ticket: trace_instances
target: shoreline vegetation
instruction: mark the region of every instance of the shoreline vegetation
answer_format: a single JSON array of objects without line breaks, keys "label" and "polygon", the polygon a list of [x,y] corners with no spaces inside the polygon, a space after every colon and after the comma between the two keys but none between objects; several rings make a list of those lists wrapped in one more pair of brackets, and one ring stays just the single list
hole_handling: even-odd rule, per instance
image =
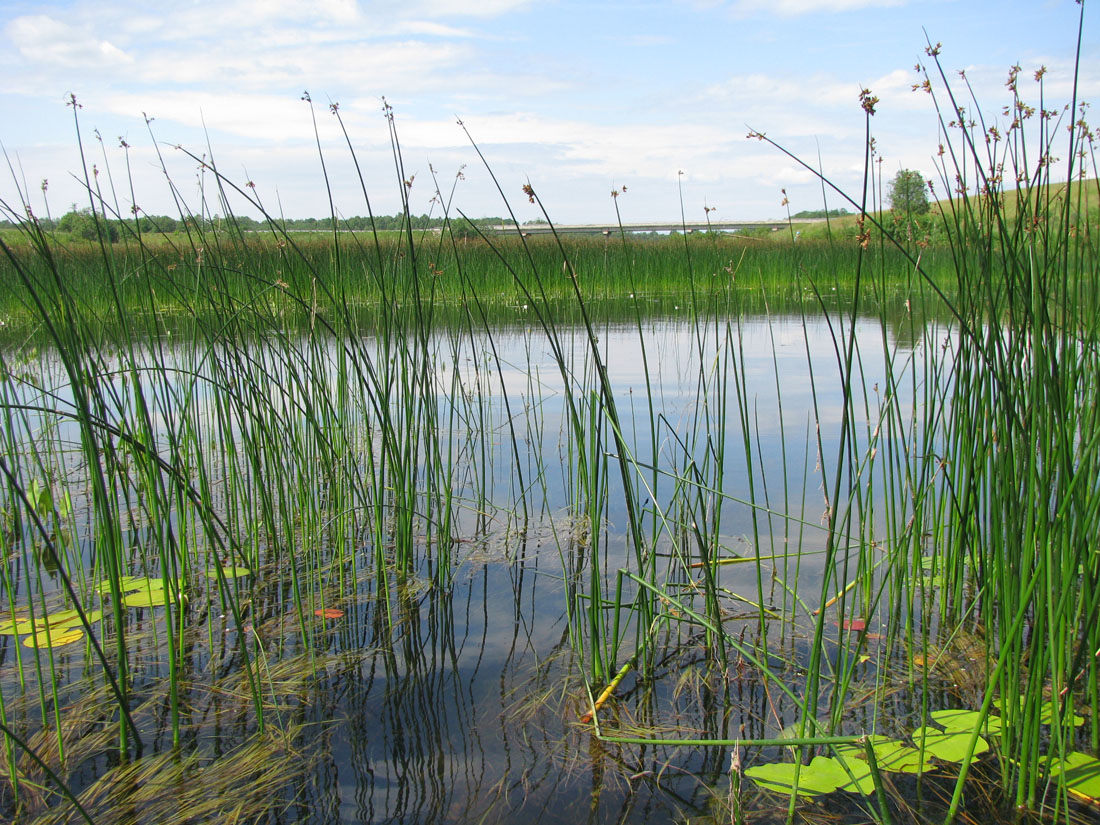
[{"label": "shoreline vegetation", "polygon": [[[565,817],[613,821],[954,823],[979,821],[1085,823],[1095,818],[1100,789],[1100,196],[1091,129],[1076,95],[1055,111],[1029,107],[1019,67],[1010,70],[1006,126],[971,120],[930,43],[921,76],[942,130],[938,189],[952,193],[915,220],[880,208],[871,91],[859,96],[867,120],[862,191],[813,232],[678,235],[656,239],[501,236],[453,219],[452,197],[441,192],[442,231],[416,225],[406,202],[395,229],[300,234],[275,219],[262,226],[181,204],[182,231],[161,234],[93,196],[83,226],[49,225],[6,204],[17,229],[0,232],[0,766],[0,815],[36,825],[65,822],[337,821],[350,815],[334,797],[335,776],[365,783],[371,816],[424,821],[533,820],[569,794]],[[501,671],[473,689],[491,639],[478,638],[477,611],[509,614]],[[690,355],[665,375],[655,325],[675,314]],[[262,210],[249,187],[195,156],[223,205],[231,194]],[[633,383],[624,388],[607,341],[613,329],[628,336]],[[505,755],[484,753],[480,731],[500,721]],[[477,718],[478,699],[494,694],[506,705],[499,720]],[[391,109],[396,188],[407,198]],[[763,330],[764,359],[746,351],[751,332]],[[371,708],[341,728],[332,717]],[[523,197],[550,215],[529,183]],[[489,593],[496,572],[511,590]]]}]

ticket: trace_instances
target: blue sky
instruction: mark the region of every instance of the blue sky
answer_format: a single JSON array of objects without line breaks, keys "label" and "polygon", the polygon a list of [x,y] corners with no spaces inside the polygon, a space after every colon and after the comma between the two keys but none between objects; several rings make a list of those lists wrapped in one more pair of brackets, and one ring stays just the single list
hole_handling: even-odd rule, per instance
[{"label": "blue sky", "polygon": [[[367,212],[352,160],[327,104],[338,101],[376,212],[396,212],[400,195],[381,98],[392,104],[415,213],[432,210],[432,168],[446,193],[462,169],[454,204],[472,217],[506,214],[501,199],[456,119],[461,118],[491,165],[521,221],[539,216],[520,190],[529,179],[558,223],[612,220],[611,189],[628,188],[618,203],[626,222],[677,218],[682,193],[686,218],[753,218],[779,217],[784,187],[793,211],[822,207],[820,184],[771,146],[745,137],[751,126],[823,169],[844,188],[857,192],[862,175],[864,118],[857,96],[864,85],[881,99],[872,126],[885,173],[912,167],[932,178],[939,135],[930,97],[911,91],[928,37],[943,44],[941,60],[954,84],[965,69],[984,112],[995,123],[1009,98],[1003,84],[1011,64],[1023,66],[1023,96],[1039,95],[1032,73],[1044,65],[1046,106],[1069,102],[1079,7],[1073,0],[669,0],[665,2],[591,2],[507,0],[247,0],[178,0],[170,4],[80,0],[73,2],[0,2],[0,139],[14,172],[0,175],[0,198],[15,206],[25,194],[37,214],[44,213],[42,179],[53,216],[88,202],[68,94],[75,93],[88,164],[96,163],[104,192],[113,180],[120,209],[175,214],[172,194],[157,161],[156,140],[178,192],[196,212],[200,196],[197,164],[175,146],[212,154],[220,170],[239,184],[251,180],[267,208],[291,217],[325,216],[329,208],[308,106],[301,93],[311,93],[337,210],[348,216]],[[1079,93],[1085,100],[1100,100],[1100,18],[1087,9]]]}]

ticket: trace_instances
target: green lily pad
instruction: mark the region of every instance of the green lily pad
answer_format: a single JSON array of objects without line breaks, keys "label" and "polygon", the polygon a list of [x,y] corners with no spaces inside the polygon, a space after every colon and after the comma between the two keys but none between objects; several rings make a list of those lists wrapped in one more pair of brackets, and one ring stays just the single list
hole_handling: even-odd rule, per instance
[{"label": "green lily pad", "polygon": [[[878,767],[882,771],[909,773],[920,773],[934,770],[935,766],[929,761],[927,753],[923,757],[919,751],[900,742],[881,735],[873,735],[869,737]],[[841,757],[865,758],[865,749],[860,746],[839,746],[836,750]]]},{"label": "green lily pad", "polygon": [[52,628],[56,626],[67,624],[75,620],[78,624],[80,613],[74,609],[67,609],[49,613],[43,618],[39,618],[37,622],[39,626],[48,625]]},{"label": "green lily pad", "polygon": [[[793,739],[798,738],[801,734],[801,722],[795,721],[784,728],[779,732],[778,737],[784,739]],[[806,727],[806,732],[809,736],[813,734],[813,726],[808,724]]]},{"label": "green lily pad", "polygon": [[779,793],[790,795],[795,792],[795,773],[798,769],[798,780],[797,793],[801,796],[814,796],[835,791],[838,787],[838,782],[833,772],[829,770],[815,769],[811,766],[798,766],[793,763],[770,763],[749,767],[744,774],[764,788]]},{"label": "green lily pad", "polygon": [[[1040,712],[1039,721],[1043,724],[1051,724],[1060,710],[1057,702],[1047,702],[1043,706]],[[1078,727],[1084,724],[1084,718],[1074,713],[1071,718],[1071,722],[1074,727]],[[993,701],[993,705],[999,709],[1003,708],[1002,700],[998,698]],[[1024,700],[1020,696],[1020,706],[1022,710]]]},{"label": "green lily pad", "polygon": [[[932,719],[943,727],[947,733],[956,734],[970,734],[980,722],[980,715],[977,711],[957,709],[942,709],[931,712]],[[982,732],[986,734],[995,735],[1000,733],[1002,729],[1002,719],[997,716],[987,716]]]},{"label": "green lily pad", "polygon": [[[1056,703],[1047,703],[1043,708],[1040,714],[1040,722],[1043,724],[1050,724],[1054,722],[1056,716],[1060,711]],[[1074,713],[1071,718],[1071,724],[1076,727],[1083,725],[1085,721],[1084,717]]]},{"label": "green lily pad", "polygon": [[[146,577],[130,576],[125,576],[120,578],[119,583],[119,588],[122,593],[137,591],[146,588],[161,586],[161,580]],[[110,581],[103,581],[99,587],[100,594],[110,594]]]},{"label": "green lily pad", "polygon": [[0,635],[21,635],[30,633],[36,628],[36,623],[25,617],[14,617],[6,620],[0,623]]},{"label": "green lily pad", "polygon": [[1055,760],[1050,769],[1051,776],[1058,779],[1070,794],[1080,799],[1092,802],[1100,801],[1100,760],[1087,754],[1079,752],[1071,752],[1061,761]]},{"label": "green lily pad", "polygon": [[[64,611],[67,613],[72,613],[73,615],[61,621],[57,621],[49,620],[55,617],[47,617],[51,630],[58,629],[81,628],[83,624],[78,613],[75,611]],[[99,610],[86,611],[85,614],[88,624],[93,624],[102,620],[103,613]]]},{"label": "green lily pad", "polygon": [[[251,574],[251,569],[240,566],[222,566],[221,571],[225,578],[230,579],[234,579],[246,576]],[[210,578],[215,580],[219,578],[217,570],[207,570],[205,575]]]},{"label": "green lily pad", "polygon": [[813,758],[809,767],[820,773],[821,776],[835,778],[838,790],[857,793],[867,796],[874,792],[874,785],[870,767],[867,762],[859,759],[846,758],[842,756],[834,757],[817,756]]},{"label": "green lily pad", "polygon": [[29,648],[36,648],[41,649],[61,647],[81,640],[84,636],[83,631],[78,629],[66,628],[51,630],[50,634],[43,630],[39,630],[23,639],[23,645]]},{"label": "green lily pad", "polygon": [[126,595],[123,599],[123,603],[128,607],[154,607],[163,606],[170,601],[175,603],[177,597],[170,591],[166,591],[159,585]]},{"label": "green lily pad", "polygon": [[[919,750],[922,745],[926,754],[946,762],[961,763],[967,760],[968,750],[972,732],[968,731],[964,732],[941,731],[927,726],[915,730],[912,734],[913,740]],[[978,737],[970,760],[989,750],[989,746],[985,739]]]}]

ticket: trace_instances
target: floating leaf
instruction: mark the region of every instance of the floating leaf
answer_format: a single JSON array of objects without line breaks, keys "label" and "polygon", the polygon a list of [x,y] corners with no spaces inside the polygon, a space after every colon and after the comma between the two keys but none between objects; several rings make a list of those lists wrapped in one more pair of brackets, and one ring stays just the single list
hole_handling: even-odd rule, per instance
[{"label": "floating leaf", "polygon": [[[1044,705],[1040,715],[1040,722],[1043,724],[1052,724],[1060,713],[1060,709],[1056,703],[1048,703]],[[1078,727],[1084,724],[1084,718],[1074,713],[1071,718],[1071,722],[1074,727]]]},{"label": "floating leaf", "polygon": [[[1039,719],[1040,723],[1045,724],[1051,724],[1060,713],[1060,708],[1056,702],[1048,702],[1041,708]],[[1071,718],[1072,725],[1075,727],[1081,726],[1085,721],[1083,717],[1074,713]],[[1003,711],[1002,700],[996,698],[993,702],[994,706]],[[1023,697],[1020,697],[1020,707],[1023,708],[1024,701]]]},{"label": "floating leaf", "polygon": [[[809,796],[828,793],[839,790],[870,795],[874,790],[869,764],[860,760],[817,756],[807,765],[802,766],[798,771],[798,795]],[[761,786],[779,793],[789,794],[794,793],[795,763],[772,763],[750,767],[745,773]]]},{"label": "floating leaf", "polygon": [[[911,736],[918,749],[923,745],[925,753],[943,761],[959,763],[966,761],[972,731],[945,732],[926,726],[915,730]],[[971,759],[989,750],[989,746],[985,739],[977,737]]]},{"label": "floating leaf", "polygon": [[[230,579],[234,579],[250,575],[252,571],[248,568],[240,566],[222,566],[221,571],[225,578]],[[218,570],[206,570],[205,575],[212,579],[218,579]]]},{"label": "floating leaf", "polygon": [[[161,580],[144,577],[132,576],[125,576],[120,578],[119,583],[120,592],[124,593],[136,591],[144,589],[161,587]],[[99,587],[100,593],[107,594],[111,593],[109,581],[103,581]]]},{"label": "floating leaf", "polygon": [[[935,766],[929,761],[927,754],[922,757],[920,751],[884,736],[874,735],[869,737],[879,769],[885,771],[907,773],[920,773],[933,770]],[[841,757],[865,758],[864,748],[859,746],[839,746],[836,751]]]},{"label": "floating leaf", "polygon": [[927,755],[922,756],[919,750],[896,742],[880,745],[874,745],[875,756],[881,770],[905,773],[921,773],[935,769],[934,765],[928,760]]},{"label": "floating leaf", "polygon": [[157,587],[153,587],[126,595],[123,599],[123,603],[128,607],[150,607],[163,606],[170,601],[175,602],[176,598],[170,591],[166,591],[158,585]]},{"label": "floating leaf", "polygon": [[[64,611],[75,615],[62,621],[49,620],[56,617],[47,617],[51,630],[56,629],[66,629],[83,627],[83,623],[78,613],[75,611]],[[84,612],[88,624],[92,624],[102,620],[103,612],[98,610]]]},{"label": "floating leaf", "polygon": [[[54,631],[63,632],[81,627],[82,623],[79,612],[74,609],[67,609],[48,614],[44,617],[37,617],[32,621],[29,617],[21,616],[0,623],[0,635],[19,635],[30,634],[34,632],[43,633],[47,627]],[[92,611],[85,614],[89,623],[93,623],[102,620],[102,611]]]},{"label": "floating leaf", "polygon": [[23,639],[23,645],[29,648],[54,648],[70,644],[80,640],[84,637],[83,630],[66,628],[52,631],[48,635],[45,630],[39,630]]},{"label": "floating leaf", "polygon": [[0,635],[21,635],[32,632],[35,628],[36,624],[26,617],[14,617],[6,620],[0,623]]},{"label": "floating leaf", "polygon": [[74,609],[69,609],[46,614],[44,618],[39,618],[38,621],[39,626],[48,625],[52,628],[53,627],[70,623],[74,620],[79,624],[80,620],[78,611]]},{"label": "floating leaf", "polygon": [[1100,760],[1082,752],[1072,752],[1065,755],[1063,760],[1055,760],[1050,769],[1051,776],[1058,779],[1068,792],[1077,798],[1092,802],[1100,801]]},{"label": "floating leaf", "polygon": [[769,790],[789,795],[795,792],[795,773],[798,769],[798,781],[797,794],[804,796],[811,796],[828,793],[837,790],[838,783],[830,771],[816,770],[809,766],[798,766],[792,763],[769,763],[761,765],[755,765],[745,770],[745,775],[753,779],[756,783]]},{"label": "floating leaf", "polygon": [[784,728],[779,732],[778,737],[782,739],[794,739],[806,735],[812,736],[814,731],[814,726],[812,722],[808,722],[805,729],[805,735],[801,730],[802,721],[796,720]]},{"label": "floating leaf", "polygon": [[869,795],[875,791],[870,767],[865,761],[857,759],[847,759],[842,756],[834,757],[816,756],[811,762],[809,768],[814,769],[817,775],[824,777],[831,777],[835,779],[838,790]]},{"label": "floating leaf", "polygon": [[[969,734],[980,724],[980,713],[971,710],[943,709],[931,712],[931,717],[949,733]],[[1002,728],[1002,721],[1000,717],[987,715],[982,733],[995,735],[1000,733]]]},{"label": "floating leaf", "polygon": [[313,614],[326,619],[336,619],[341,618],[345,615],[345,611],[328,607],[327,609],[316,609]]}]

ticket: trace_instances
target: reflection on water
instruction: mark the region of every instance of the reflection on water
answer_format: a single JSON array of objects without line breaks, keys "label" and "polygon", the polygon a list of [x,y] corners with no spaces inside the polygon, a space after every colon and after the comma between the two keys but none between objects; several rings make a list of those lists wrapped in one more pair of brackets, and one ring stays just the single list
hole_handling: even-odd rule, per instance
[{"label": "reflection on water", "polygon": [[[730,749],[601,743],[580,719],[590,702],[582,676],[590,666],[571,639],[570,616],[598,545],[597,576],[609,594],[618,569],[633,564],[620,478],[606,473],[601,525],[584,521],[567,401],[587,398],[598,385],[588,341],[580,327],[560,330],[565,373],[538,327],[521,323],[464,336],[441,333],[434,339],[431,384],[439,391],[436,423],[451,469],[446,488],[459,503],[452,558],[426,554],[410,568],[377,572],[396,549],[379,543],[371,495],[303,472],[310,462],[285,463],[292,515],[260,528],[232,485],[280,471],[280,456],[264,454],[273,465],[234,475],[213,461],[200,483],[259,561],[255,575],[234,583],[243,623],[238,625],[203,566],[184,572],[192,596],[178,615],[181,752],[203,754],[189,781],[210,780],[258,729],[237,638],[243,633],[255,655],[271,761],[285,763],[284,781],[270,793],[265,822],[651,822],[721,814],[729,782]],[[643,518],[657,525],[696,517],[663,510],[699,467],[722,485],[700,505],[718,529],[716,553],[764,561],[720,566],[726,630],[754,637],[764,614],[777,617],[817,592],[826,484],[839,446],[842,395],[835,319],[791,317],[601,323],[596,333],[642,488]],[[249,386],[218,369],[217,342],[190,341],[155,350],[159,366],[142,388],[163,454],[186,419],[216,457],[259,436],[279,445],[279,427],[307,418],[319,398],[339,397],[356,378],[346,366],[346,342],[308,337],[253,346]],[[600,720],[612,732],[670,738],[748,738],[772,735],[796,721],[792,703],[739,655],[717,663],[706,634],[689,624],[665,623],[644,676],[630,671]],[[31,720],[56,680],[60,714],[86,738],[69,757],[67,772],[76,791],[91,787],[118,764],[113,714],[96,710],[95,659],[80,645],[57,654],[48,676],[6,636],[0,638],[0,677],[8,714]],[[892,354],[858,361],[856,452],[875,439],[885,404],[910,405],[923,352],[898,342],[924,339],[910,328],[900,336],[867,319],[854,332],[859,352]],[[71,477],[80,477],[79,428],[72,420],[37,408],[64,409],[73,399],[59,365],[47,353],[21,366],[35,381],[8,385],[8,404],[26,407],[9,427],[9,439],[61,445],[55,458]],[[146,740],[146,758],[171,749],[162,608],[125,615],[135,714]],[[137,551],[159,530],[188,531],[178,513],[158,520],[133,490],[115,491],[130,517],[124,537],[135,567],[160,564]],[[365,477],[380,435],[370,400],[339,407],[353,452],[319,461],[350,461]],[[771,668],[798,685],[808,646],[803,624],[778,622],[766,629]],[[31,593],[58,596],[60,582],[33,569],[10,536],[5,599],[15,606]],[[98,411],[108,421],[129,421],[135,405],[135,374],[120,366],[99,377],[115,407]],[[96,531],[78,520],[73,548],[88,577],[96,570]],[[224,399],[262,385],[270,421],[249,419],[249,404]],[[679,529],[658,529],[652,551],[671,570]],[[228,810],[242,783],[259,782],[254,764],[218,789]],[[31,725],[35,748],[52,749],[50,719]],[[891,652],[883,651],[854,676],[871,684]],[[90,520],[88,490],[73,485],[73,511]],[[368,334],[361,343],[367,360],[390,357]],[[633,652],[625,618],[617,669]],[[294,363],[311,363],[311,386],[300,385]],[[614,441],[604,432],[599,457],[614,459]],[[424,386],[393,386],[392,404]],[[141,464],[136,449],[117,459]],[[698,586],[686,569],[682,587]],[[899,709],[897,726],[913,711]]]}]

